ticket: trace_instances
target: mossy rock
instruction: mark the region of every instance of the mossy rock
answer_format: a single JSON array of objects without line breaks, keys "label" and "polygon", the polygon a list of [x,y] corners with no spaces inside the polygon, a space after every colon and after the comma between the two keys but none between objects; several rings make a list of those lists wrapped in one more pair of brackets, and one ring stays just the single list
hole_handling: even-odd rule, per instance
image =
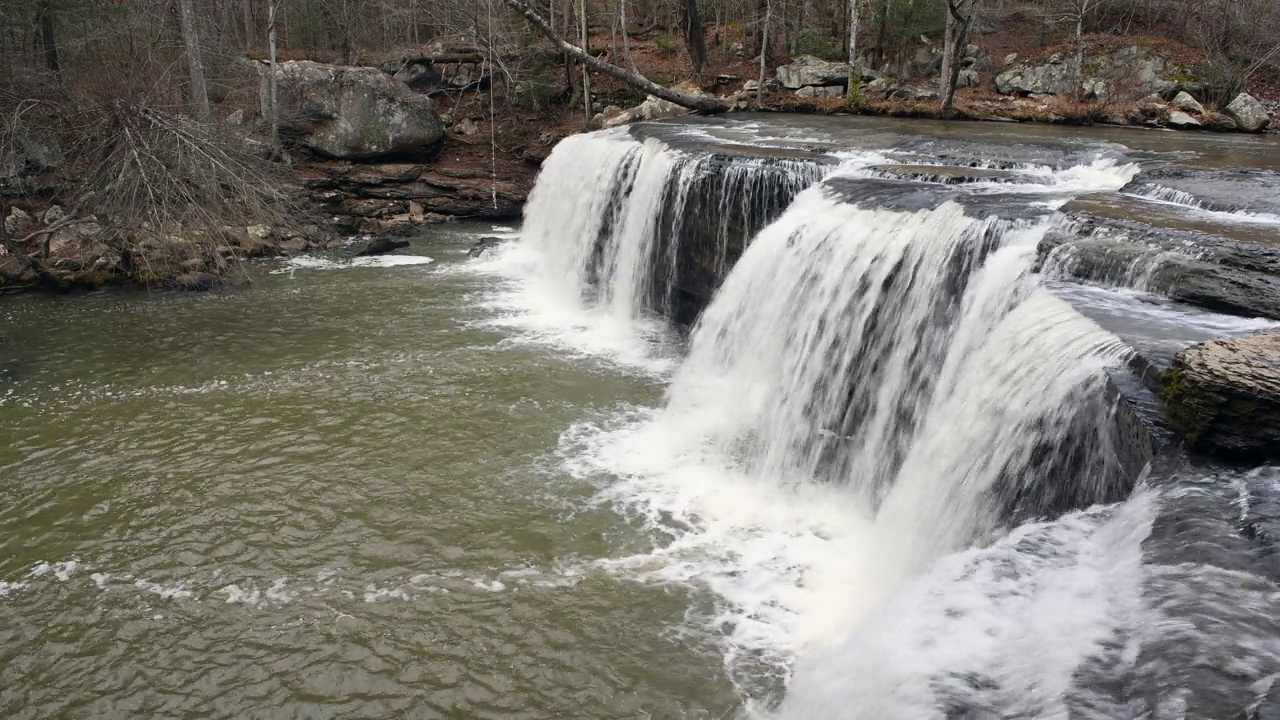
[{"label": "mossy rock", "polygon": [[1180,431],[1189,447],[1197,451],[1220,457],[1254,462],[1280,458],[1280,333],[1271,332],[1240,337],[1214,340],[1196,345],[1179,354],[1164,377],[1164,394],[1169,422]]}]

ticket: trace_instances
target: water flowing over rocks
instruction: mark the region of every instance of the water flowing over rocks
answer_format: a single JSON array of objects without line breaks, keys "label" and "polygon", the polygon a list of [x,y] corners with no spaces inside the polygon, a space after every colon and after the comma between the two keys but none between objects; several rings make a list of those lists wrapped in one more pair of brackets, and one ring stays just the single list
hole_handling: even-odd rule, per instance
[{"label": "water flowing over rocks", "polygon": [[[347,160],[365,160],[395,156],[420,156],[433,154],[444,135],[444,127],[429,97],[412,92],[406,85],[375,68],[337,66],[305,61],[288,61],[277,66],[281,134],[286,139],[325,157]],[[268,68],[263,68],[262,117],[270,117]]]},{"label": "water flowing over rocks", "polygon": [[1192,448],[1200,451],[1242,460],[1261,461],[1280,458],[1280,333],[1262,333],[1248,336],[1210,341],[1190,348],[1177,356],[1165,379],[1165,397],[1170,417]]}]

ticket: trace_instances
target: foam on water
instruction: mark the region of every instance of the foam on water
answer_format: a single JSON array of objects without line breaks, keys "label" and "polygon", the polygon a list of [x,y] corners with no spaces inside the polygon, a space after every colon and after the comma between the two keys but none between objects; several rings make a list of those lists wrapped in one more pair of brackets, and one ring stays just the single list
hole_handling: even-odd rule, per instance
[{"label": "foam on water", "polygon": [[347,259],[336,259],[313,256],[299,256],[288,259],[282,268],[272,271],[273,274],[286,274],[301,270],[337,270],[363,268],[386,268],[429,264],[435,261],[431,257],[410,255],[380,255],[367,257],[358,257]]}]

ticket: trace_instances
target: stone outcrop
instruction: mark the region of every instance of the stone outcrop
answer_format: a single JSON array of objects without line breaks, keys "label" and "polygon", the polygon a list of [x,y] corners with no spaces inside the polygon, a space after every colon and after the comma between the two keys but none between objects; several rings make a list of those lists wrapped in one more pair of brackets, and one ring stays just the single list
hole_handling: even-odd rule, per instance
[{"label": "stone outcrop", "polygon": [[1280,458],[1280,333],[1263,333],[1248,336],[1215,340],[1194,346],[1176,356],[1164,379],[1165,397],[1168,416],[1192,449],[1217,456],[1254,462]]},{"label": "stone outcrop", "polygon": [[1254,97],[1246,93],[1240,93],[1225,109],[1225,114],[1232,119],[1240,130],[1247,132],[1259,132],[1271,126],[1271,118],[1265,107]]},{"label": "stone outcrop", "polygon": [[518,217],[534,180],[534,168],[522,166],[504,169],[495,184],[487,168],[444,167],[418,163],[385,163],[361,165],[312,164],[301,171],[303,185],[320,205],[338,230],[344,232],[377,233],[403,230],[452,218],[509,219]]},{"label": "stone outcrop", "polygon": [[1154,93],[1164,94],[1176,91],[1180,84],[1172,78],[1185,73],[1182,69],[1169,62],[1162,56],[1137,46],[1131,46],[1105,55],[1086,57],[1082,77],[1078,78],[1073,60],[1056,54],[1044,62],[1019,64],[1000,73],[995,80],[996,89],[1003,94],[1017,95],[1066,94],[1081,90],[1085,96],[1109,100],[1129,99],[1141,97]]},{"label": "stone outcrop", "polygon": [[776,75],[779,83],[786,89],[796,90],[806,87],[847,86],[852,69],[849,64],[826,61],[811,55],[800,55],[789,64],[777,68]]},{"label": "stone outcrop", "polygon": [[1184,90],[1178,92],[1170,102],[1172,106],[1186,113],[1202,116],[1205,114],[1205,108],[1189,93]]},{"label": "stone outcrop", "polygon": [[[305,61],[279,63],[277,73],[282,136],[288,141],[325,157],[349,160],[366,160],[396,156],[424,156],[436,151],[444,135],[444,127],[430,98],[414,93],[406,85],[375,68],[337,66]],[[263,114],[269,116],[268,69],[263,68]]]}]

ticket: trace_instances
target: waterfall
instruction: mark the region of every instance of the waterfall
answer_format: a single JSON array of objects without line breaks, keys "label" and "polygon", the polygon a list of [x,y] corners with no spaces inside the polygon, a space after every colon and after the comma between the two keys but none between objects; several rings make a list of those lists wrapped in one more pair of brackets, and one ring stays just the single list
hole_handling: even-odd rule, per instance
[{"label": "waterfall", "polygon": [[557,292],[625,320],[640,319],[656,313],[686,325],[694,319],[745,246],[747,240],[784,210],[794,196],[820,178],[827,166],[819,161],[688,152],[671,148],[658,139],[636,140],[624,129],[573,136],[561,142],[546,161],[538,183],[530,197],[522,237],[544,260],[539,272],[549,292]]}]

